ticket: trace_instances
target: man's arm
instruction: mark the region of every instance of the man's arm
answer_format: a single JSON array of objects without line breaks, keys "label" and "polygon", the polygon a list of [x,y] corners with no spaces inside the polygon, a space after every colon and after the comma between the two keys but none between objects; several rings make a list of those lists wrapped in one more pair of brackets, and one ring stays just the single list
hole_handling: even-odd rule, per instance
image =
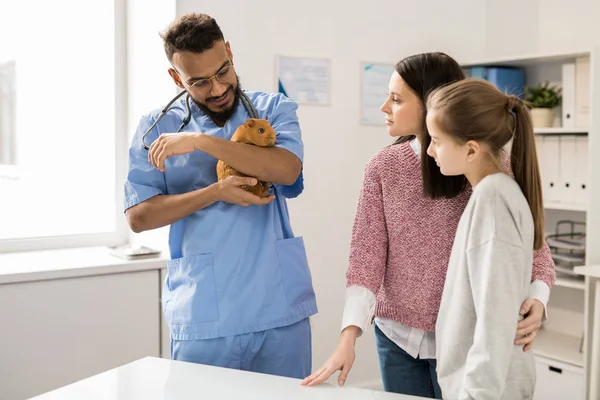
[{"label": "man's arm", "polygon": [[160,228],[169,225],[178,221],[197,211],[209,206],[216,201],[216,194],[213,186],[182,194],[172,195],[158,195],[151,198],[126,210],[127,220],[133,232],[138,233],[149,230]]},{"label": "man's arm", "polygon": [[277,184],[292,185],[297,179],[300,174],[302,167],[301,160],[291,152],[285,149],[278,147],[260,147],[231,141],[208,135],[198,134],[194,140],[194,148],[224,162],[245,175],[256,177],[260,180]]},{"label": "man's arm", "polygon": [[238,187],[244,185],[254,186],[257,179],[231,176],[205,188],[182,194],[170,195],[157,195],[127,209],[126,214],[128,222],[132,230],[136,233],[159,228],[172,224],[186,217],[195,212],[203,209],[218,201],[223,201],[241,206],[258,205],[265,205],[271,202],[275,196],[263,198],[254,195]]},{"label": "man's arm", "polygon": [[[254,195],[240,188],[243,185],[253,186],[257,183],[255,178],[232,176],[201,189],[181,194],[168,194],[164,173],[155,168],[149,160],[150,154],[141,145],[142,134],[153,124],[154,120],[151,116],[143,116],[140,121],[129,150],[129,166],[124,188],[124,208],[128,223],[133,231],[137,233],[166,226],[178,221],[193,213],[209,206],[217,201],[221,201],[242,206],[268,204],[273,200],[273,196],[262,198]],[[159,137],[156,128],[151,133],[149,139]]]},{"label": "man's arm", "polygon": [[166,158],[189,153],[196,150],[204,152],[224,162],[242,173],[274,184],[285,197],[296,197],[302,190],[302,165],[304,153],[304,148],[301,137],[301,131],[296,113],[297,107],[296,103],[282,96],[275,96],[269,100],[271,104],[264,117],[270,124],[277,134],[276,144],[272,147],[259,147],[232,141],[195,132],[164,133],[152,143],[149,153],[149,161],[160,171],[165,171],[164,162]]}]

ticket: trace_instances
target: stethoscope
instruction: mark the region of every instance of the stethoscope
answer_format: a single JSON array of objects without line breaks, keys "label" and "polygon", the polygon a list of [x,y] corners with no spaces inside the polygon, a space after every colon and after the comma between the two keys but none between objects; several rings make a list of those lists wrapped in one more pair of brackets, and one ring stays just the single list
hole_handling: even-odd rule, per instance
[{"label": "stethoscope", "polygon": [[[164,107],[156,120],[152,125],[143,135],[141,139],[143,146],[145,150],[149,150],[150,147],[145,144],[144,140],[147,135],[156,125],[161,119],[168,111],[174,102],[180,98],[183,95],[188,91],[184,90],[178,94]],[[255,108],[250,99],[241,89],[237,89],[240,96],[240,99],[251,118],[258,118],[258,114]],[[191,118],[190,96],[188,92],[186,99],[187,114],[182,123],[179,127],[175,133],[179,132],[190,122]]]}]

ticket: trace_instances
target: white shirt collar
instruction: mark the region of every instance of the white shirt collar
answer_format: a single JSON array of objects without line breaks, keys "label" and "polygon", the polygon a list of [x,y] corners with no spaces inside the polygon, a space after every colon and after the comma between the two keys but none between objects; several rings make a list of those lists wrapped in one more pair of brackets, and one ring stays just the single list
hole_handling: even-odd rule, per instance
[{"label": "white shirt collar", "polygon": [[417,156],[418,157],[420,158],[421,154],[421,147],[420,143],[417,138],[414,138],[414,139],[410,141],[410,145]]}]

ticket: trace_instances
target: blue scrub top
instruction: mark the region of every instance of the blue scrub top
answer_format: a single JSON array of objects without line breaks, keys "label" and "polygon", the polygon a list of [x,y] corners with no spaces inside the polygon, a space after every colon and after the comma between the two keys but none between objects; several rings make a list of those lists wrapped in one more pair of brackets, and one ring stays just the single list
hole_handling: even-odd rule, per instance
[{"label": "blue scrub top", "polygon": [[[274,185],[275,199],[268,205],[243,207],[219,201],[171,225],[169,235],[170,258],[162,296],[164,314],[174,340],[189,340],[206,339],[255,332],[292,324],[317,313],[316,300],[302,237],[294,237],[291,227],[285,198],[297,197],[303,190],[302,174],[292,186]],[[125,209],[160,194],[180,194],[203,188],[217,182],[216,169],[217,159],[200,151],[168,158],[165,162],[166,172],[161,172],[148,162],[148,152],[142,147],[141,137],[157,118],[161,110],[156,110],[141,118],[129,151],[129,168],[125,186]],[[303,148],[296,103],[281,94],[245,91],[253,103],[261,119],[267,119],[277,134],[276,146],[286,149],[303,161]],[[224,127],[219,127],[192,102],[192,119],[183,131],[200,132],[229,140],[237,128],[250,117],[241,102]],[[147,145],[157,139],[160,134],[176,132],[187,112],[183,95],[145,138]]]}]

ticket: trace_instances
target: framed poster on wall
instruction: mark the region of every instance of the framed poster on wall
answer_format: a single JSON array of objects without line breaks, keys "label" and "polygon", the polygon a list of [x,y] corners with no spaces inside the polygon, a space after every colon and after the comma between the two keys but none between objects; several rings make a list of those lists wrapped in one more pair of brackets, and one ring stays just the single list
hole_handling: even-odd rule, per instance
[{"label": "framed poster on wall", "polygon": [[361,115],[360,123],[366,124],[384,125],[385,121],[384,115],[380,109],[381,105],[385,102],[389,91],[388,87],[390,78],[394,70],[394,64],[380,63],[369,63],[363,62],[361,65]]},{"label": "framed poster on wall", "polygon": [[278,91],[300,104],[323,105],[330,105],[331,74],[330,60],[322,58],[316,58],[277,56],[277,77]]}]

